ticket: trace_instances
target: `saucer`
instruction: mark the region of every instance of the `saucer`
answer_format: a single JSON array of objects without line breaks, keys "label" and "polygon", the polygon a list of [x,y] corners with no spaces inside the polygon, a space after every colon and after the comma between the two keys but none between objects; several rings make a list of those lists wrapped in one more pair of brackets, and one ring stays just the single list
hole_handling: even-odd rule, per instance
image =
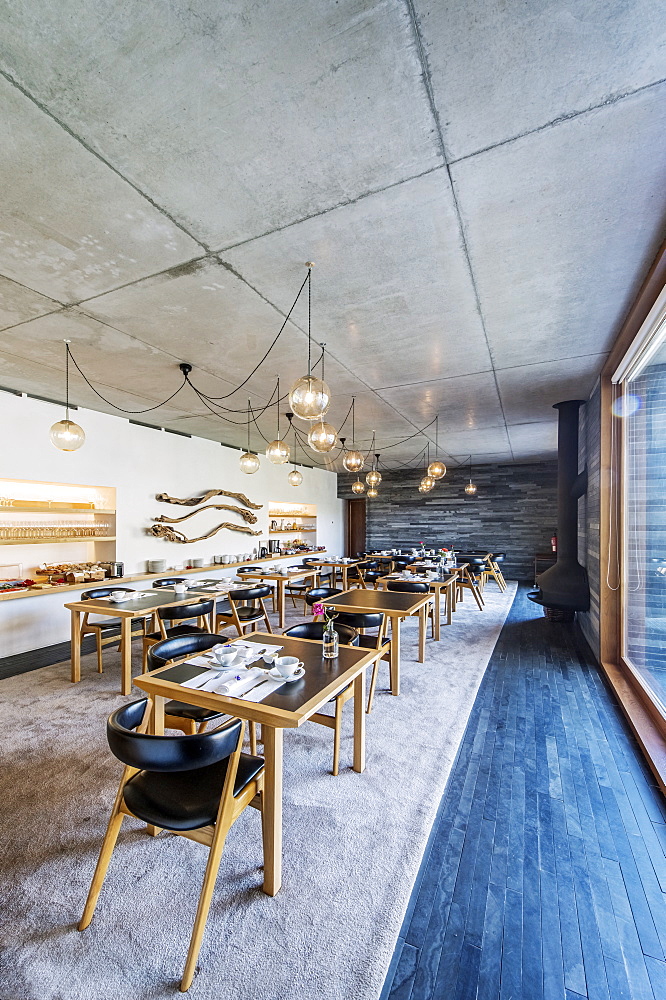
[{"label": "saucer", "polygon": [[270,677],[277,680],[281,680],[287,683],[291,683],[303,677],[305,672],[303,667],[298,668],[289,678],[286,678],[274,667],[268,672]]}]

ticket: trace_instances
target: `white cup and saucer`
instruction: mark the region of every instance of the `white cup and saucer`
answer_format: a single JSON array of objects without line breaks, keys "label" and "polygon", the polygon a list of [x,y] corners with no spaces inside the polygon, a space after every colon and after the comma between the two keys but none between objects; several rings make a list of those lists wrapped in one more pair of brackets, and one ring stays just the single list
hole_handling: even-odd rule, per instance
[{"label": "white cup and saucer", "polygon": [[297,657],[291,656],[275,657],[274,664],[269,673],[272,678],[290,683],[302,678],[305,672],[303,661],[299,661]]},{"label": "white cup and saucer", "polygon": [[126,600],[130,599],[134,595],[125,591],[120,590],[116,590],[111,592],[110,597],[111,601],[115,603],[121,603]]},{"label": "white cup and saucer", "polygon": [[178,595],[183,595],[187,593],[188,588],[186,583],[176,583],[173,588],[175,593]]},{"label": "white cup and saucer", "polygon": [[233,645],[224,645],[220,644],[212,648],[212,653],[215,660],[219,666],[226,668],[230,667],[239,661],[239,654],[242,651],[237,647]]}]

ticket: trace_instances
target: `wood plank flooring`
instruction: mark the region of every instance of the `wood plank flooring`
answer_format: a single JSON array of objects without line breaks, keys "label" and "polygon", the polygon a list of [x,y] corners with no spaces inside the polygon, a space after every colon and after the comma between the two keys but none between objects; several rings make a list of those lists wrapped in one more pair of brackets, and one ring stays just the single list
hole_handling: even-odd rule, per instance
[{"label": "wood plank flooring", "polygon": [[382,995],[382,1000],[581,1000],[666,1000],[666,803],[654,783],[577,627],[549,624],[526,598],[527,587],[520,588],[487,670],[434,825]]}]

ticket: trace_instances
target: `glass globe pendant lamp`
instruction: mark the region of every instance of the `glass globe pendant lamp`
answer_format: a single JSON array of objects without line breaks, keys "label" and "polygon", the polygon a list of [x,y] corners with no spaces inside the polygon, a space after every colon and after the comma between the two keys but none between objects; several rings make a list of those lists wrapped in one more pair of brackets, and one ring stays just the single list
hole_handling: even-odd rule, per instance
[{"label": "glass globe pendant lamp", "polygon": [[308,273],[307,277],[308,291],[308,370],[307,375],[300,378],[295,382],[290,391],[289,398],[290,406],[293,414],[302,419],[311,421],[321,419],[329,409],[331,398],[330,390],[324,379],[323,358],[322,354],[322,379],[312,376],[311,365],[311,276],[314,262],[307,262]]},{"label": "glass globe pendant lamp", "polygon": [[472,496],[477,493],[477,486],[473,483],[472,478],[472,470],[471,457],[470,455],[469,478],[469,483],[465,486],[464,491],[467,495]]},{"label": "glass globe pendant lamp", "polygon": [[[348,472],[355,473],[360,472],[364,464],[364,455],[354,447],[355,441],[355,397],[353,397],[351,410],[352,422],[352,447],[348,452],[345,448],[345,453],[343,459],[343,466]],[[340,440],[344,448],[344,439],[342,437]]]},{"label": "glass globe pendant lamp", "polygon": [[252,452],[250,446],[250,417],[251,407],[250,400],[248,400],[247,425],[247,449],[245,453],[241,455],[239,462],[240,468],[242,472],[249,475],[254,473],[260,468],[260,461],[256,453]]},{"label": "glass globe pendant lamp", "polygon": [[288,481],[291,486],[300,486],[303,481],[303,477],[300,471],[295,468],[288,474]]},{"label": "glass globe pendant lamp", "polygon": [[372,469],[366,474],[365,480],[369,487],[375,488],[382,482],[382,477],[377,467],[379,458],[379,454],[375,454]]},{"label": "glass globe pendant lamp", "polygon": [[353,493],[358,495],[364,493],[365,489],[365,485],[358,478],[357,481],[352,484],[351,489]]},{"label": "glass globe pendant lamp", "polygon": [[420,485],[427,492],[431,491],[435,485],[435,479],[428,475],[426,475],[421,478]]},{"label": "glass globe pendant lamp", "polygon": [[308,435],[308,445],[315,451],[319,453],[326,453],[331,451],[336,444],[337,436],[337,431],[332,425],[321,420],[313,425]]},{"label": "glass globe pendant lamp", "polygon": [[423,483],[420,483],[418,487],[418,491],[423,494],[431,492],[429,487],[423,485]]},{"label": "glass globe pendant lamp", "polygon": [[[446,475],[447,469],[446,465],[442,462],[436,459],[428,464],[427,473],[428,476],[435,480],[440,480]],[[436,428],[435,434],[436,438],[435,446],[438,453],[438,417],[435,418]]]},{"label": "glass globe pendant lamp", "polygon": [[367,497],[370,498],[375,498],[378,496],[378,492],[376,488],[374,487],[370,487],[367,492]]},{"label": "glass globe pendant lamp", "polygon": [[276,439],[269,444],[266,449],[266,456],[272,464],[279,465],[287,463],[290,457],[290,447],[280,438],[280,415],[279,411],[280,399],[280,380],[278,376],[277,381],[276,390],[277,408],[277,434]]},{"label": "glass globe pendant lamp", "polygon": [[65,340],[66,350],[66,418],[55,423],[50,427],[50,439],[54,446],[60,450],[70,452],[78,450],[85,443],[85,433],[79,425],[70,419],[69,414],[69,340]]}]

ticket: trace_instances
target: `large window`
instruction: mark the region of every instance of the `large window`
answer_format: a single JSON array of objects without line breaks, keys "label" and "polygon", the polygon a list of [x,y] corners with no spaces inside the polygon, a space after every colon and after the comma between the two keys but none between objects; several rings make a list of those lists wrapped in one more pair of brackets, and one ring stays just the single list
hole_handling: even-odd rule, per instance
[{"label": "large window", "polygon": [[614,431],[622,429],[623,531],[622,607],[623,611],[622,650],[624,660],[636,674],[662,713],[666,716],[666,317],[657,311],[640,342],[620,368],[619,393],[614,406]]}]

